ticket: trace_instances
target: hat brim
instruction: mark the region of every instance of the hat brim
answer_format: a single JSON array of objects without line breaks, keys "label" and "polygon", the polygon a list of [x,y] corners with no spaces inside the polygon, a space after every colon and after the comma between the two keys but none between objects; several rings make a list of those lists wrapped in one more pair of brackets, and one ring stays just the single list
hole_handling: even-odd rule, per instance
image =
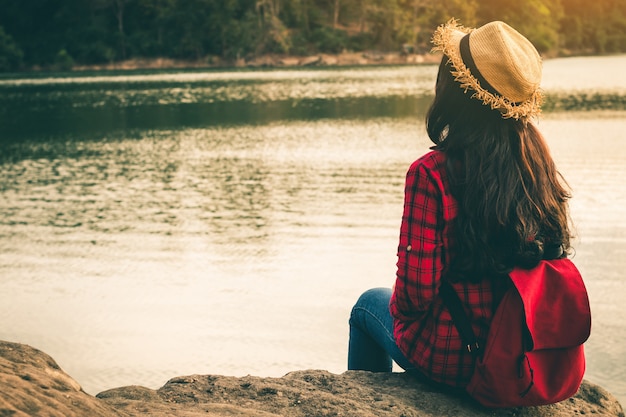
[{"label": "hat brim", "polygon": [[493,93],[482,87],[480,83],[463,62],[460,51],[461,39],[474,30],[458,24],[457,19],[452,19],[446,23],[438,27],[434,33],[431,41],[434,45],[431,52],[442,52],[449,60],[453,68],[451,72],[455,79],[465,91],[472,90],[473,93],[471,97],[482,101],[484,105],[488,105],[495,110],[499,110],[504,118],[524,119],[537,116],[541,111],[541,104],[543,100],[541,91],[537,89],[528,100],[518,103],[514,102],[500,95]]}]

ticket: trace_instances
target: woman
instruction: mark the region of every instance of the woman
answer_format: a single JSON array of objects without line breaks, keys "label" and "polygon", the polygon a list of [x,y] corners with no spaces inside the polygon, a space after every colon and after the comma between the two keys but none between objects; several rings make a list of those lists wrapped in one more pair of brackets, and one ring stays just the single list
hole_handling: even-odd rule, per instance
[{"label": "woman", "polygon": [[354,307],[350,319],[349,368],[382,372],[391,371],[392,359],[406,370],[448,387],[465,387],[474,371],[474,357],[465,348],[439,293],[442,280],[450,281],[469,313],[473,330],[481,344],[485,341],[493,314],[508,283],[504,278],[514,267],[531,268],[541,260],[562,257],[570,250],[570,233],[568,225],[568,193],[549,153],[546,143],[532,120],[540,111],[541,58],[531,43],[514,29],[502,22],[492,22],[474,30],[463,28],[453,20],[438,28],[433,37],[434,49],[444,53],[437,78],[435,97],[426,117],[427,132],[435,146],[411,165],[406,178],[404,210],[400,233],[396,281],[393,289],[372,289],[363,294]]}]

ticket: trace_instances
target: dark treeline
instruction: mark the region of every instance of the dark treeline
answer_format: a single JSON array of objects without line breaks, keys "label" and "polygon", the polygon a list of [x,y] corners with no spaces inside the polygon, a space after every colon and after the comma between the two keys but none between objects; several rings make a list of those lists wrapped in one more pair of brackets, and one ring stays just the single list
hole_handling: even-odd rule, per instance
[{"label": "dark treeline", "polygon": [[85,65],[107,63],[136,58],[167,58],[210,62],[217,58],[227,61],[270,53],[300,55],[370,50],[398,51],[402,48],[422,52],[429,50],[429,37],[436,26],[454,16],[466,26],[476,26],[491,20],[505,20],[529,37],[541,52],[551,54],[600,54],[626,51],[626,1],[620,0],[268,0],[0,0],[0,72],[37,68],[67,69],[76,64]]}]

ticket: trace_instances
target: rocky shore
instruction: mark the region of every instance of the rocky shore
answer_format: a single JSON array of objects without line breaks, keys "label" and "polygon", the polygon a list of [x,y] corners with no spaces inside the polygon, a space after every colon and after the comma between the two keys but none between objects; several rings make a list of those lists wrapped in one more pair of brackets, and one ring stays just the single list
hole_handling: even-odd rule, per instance
[{"label": "rocky shore", "polygon": [[346,66],[381,65],[405,65],[427,63],[438,63],[441,59],[441,54],[425,54],[378,52],[370,52],[354,53],[347,52],[338,54],[318,54],[307,56],[266,55],[246,59],[224,60],[217,57],[208,58],[204,60],[193,61],[175,60],[165,58],[135,59],[99,65],[75,66],[71,70],[81,71],[90,70],[126,70],[149,69],[190,69],[213,68],[278,68],[283,67]]},{"label": "rocky shore", "polygon": [[443,393],[421,384],[404,373],[376,374],[360,371],[349,371],[339,375],[319,370],[294,371],[281,378],[265,378],[249,376],[240,378],[215,375],[193,375],[173,378],[158,390],[137,386],[122,387],[105,391],[94,397],[84,392],[78,382],[65,373],[50,356],[27,345],[0,341],[0,416],[101,417],[164,416],[193,417],[199,416],[220,417],[334,416],[355,417],[378,417],[391,416],[418,417],[451,416],[512,416],[521,417],[595,415],[600,416],[625,416],[622,407],[612,395],[601,387],[585,381],[576,395],[570,399],[550,406],[495,410],[484,409],[467,399]]}]

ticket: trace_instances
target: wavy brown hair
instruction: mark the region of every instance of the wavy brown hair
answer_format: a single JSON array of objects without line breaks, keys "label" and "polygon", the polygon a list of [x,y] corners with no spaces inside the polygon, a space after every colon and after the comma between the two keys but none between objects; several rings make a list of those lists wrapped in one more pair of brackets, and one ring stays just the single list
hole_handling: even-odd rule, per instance
[{"label": "wavy brown hair", "polygon": [[452,192],[459,205],[455,226],[454,251],[448,273],[451,279],[465,279],[476,280],[508,273],[515,266],[532,269],[540,260],[564,256],[571,251],[568,205],[570,194],[565,181],[557,170],[544,138],[537,128],[529,121],[503,118],[498,110],[494,110],[471,97],[471,90],[465,92],[453,78],[450,65],[445,55],[439,67],[435,98],[427,114],[426,125],[429,136],[435,144],[434,148],[443,151],[447,156],[447,169]]}]

